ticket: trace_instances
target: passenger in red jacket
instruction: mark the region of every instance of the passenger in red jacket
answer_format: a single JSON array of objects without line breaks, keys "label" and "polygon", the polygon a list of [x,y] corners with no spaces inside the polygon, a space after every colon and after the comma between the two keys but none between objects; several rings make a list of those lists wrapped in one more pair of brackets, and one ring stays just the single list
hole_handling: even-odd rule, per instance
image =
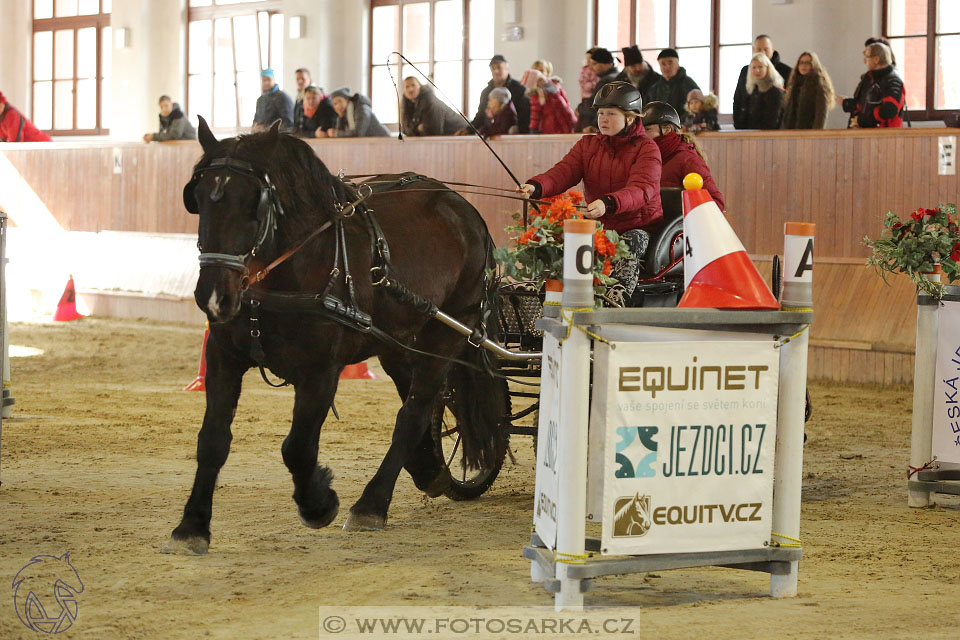
[{"label": "passenger in red jacket", "polygon": [[39,131],[31,121],[21,114],[18,110],[8,103],[4,95],[0,92],[0,142],[17,142],[52,141],[46,133]]},{"label": "passenger in red jacket", "polygon": [[[660,195],[661,159],[657,146],[645,133],[639,114],[643,103],[639,91],[627,82],[611,82],[601,88],[594,99],[593,107],[598,110],[600,134],[583,136],[558,164],[544,173],[530,178],[521,188],[524,194],[533,198],[547,197],[562,193],[583,181],[587,209],[583,215],[588,218],[599,219],[606,229],[617,231],[624,238],[637,259],[643,258],[649,243],[648,229],[662,218]],[[628,298],[637,285],[637,260],[622,260],[612,275],[625,287]]]},{"label": "passenger in red jacket", "polygon": [[661,153],[662,165],[661,187],[682,187],[684,177],[690,173],[698,173],[703,179],[703,186],[721,210],[725,209],[724,199],[715,182],[705,161],[705,156],[694,135],[680,131],[681,125],[677,111],[667,103],[654,101],[646,104],[641,114],[642,122],[649,136],[654,139]]}]

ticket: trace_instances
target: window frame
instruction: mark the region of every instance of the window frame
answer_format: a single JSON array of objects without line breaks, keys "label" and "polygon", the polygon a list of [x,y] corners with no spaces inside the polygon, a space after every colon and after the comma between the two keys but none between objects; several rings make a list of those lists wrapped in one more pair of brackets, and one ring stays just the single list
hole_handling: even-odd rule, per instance
[{"label": "window frame", "polygon": [[[30,79],[30,120],[36,122],[34,94],[37,81],[35,77],[35,37],[38,32],[51,32],[52,44],[51,49],[52,63],[51,94],[51,128],[42,130],[51,136],[72,136],[109,135],[109,128],[103,126],[102,120],[103,102],[102,90],[104,77],[103,70],[103,29],[111,26],[111,13],[103,13],[105,0],[98,0],[98,13],[94,14],[36,19],[36,0],[32,0],[30,6],[32,27],[30,37],[30,58],[31,62]],[[96,28],[96,68],[95,72],[96,90],[96,126],[91,129],[77,129],[77,90],[78,80],[77,31],[86,28]],[[73,127],[69,129],[56,129],[56,39],[55,32],[69,30],[73,32],[73,42],[72,99],[73,103],[72,120]],[[56,2],[53,6],[55,12]]]},{"label": "window frame", "polygon": [[[943,36],[960,35],[960,32],[937,32],[937,14],[938,4],[937,0],[927,0],[928,5],[926,30],[924,34],[912,34],[893,36],[888,35],[889,23],[889,0],[882,0],[882,12],[881,33],[892,42],[897,40],[923,37],[926,41],[926,84],[925,107],[922,111],[907,109],[907,120],[920,122],[942,120],[948,115],[960,112],[960,108],[952,109],[936,109],[936,82],[938,69],[936,47],[938,38]],[[907,92],[911,89],[906,86]]]},{"label": "window frame", "polygon": [[[234,37],[234,18],[251,15],[258,19],[260,13],[268,13],[268,23],[278,14],[283,16],[283,0],[258,0],[253,2],[219,5],[214,0],[210,6],[190,7],[190,1],[186,0],[187,10],[185,41],[186,45],[185,58],[184,108],[185,114],[191,114],[190,99],[190,79],[192,75],[204,75],[190,73],[190,23],[196,21],[211,20],[211,32],[215,38],[216,19],[230,19],[231,41],[234,62],[233,69],[234,106],[237,125],[230,127],[216,127],[213,113],[216,100],[215,64],[216,46],[210,48],[211,71],[210,108],[208,123],[212,131],[218,133],[230,133],[251,128],[251,123],[245,123],[241,120],[238,72],[236,67],[237,53],[236,41]],[[272,66],[272,42],[268,41],[266,47],[268,66]],[[260,39],[259,28],[257,32],[258,57],[263,48]],[[268,27],[268,37],[272,39],[272,33]],[[286,23],[282,33],[286,32]]]}]

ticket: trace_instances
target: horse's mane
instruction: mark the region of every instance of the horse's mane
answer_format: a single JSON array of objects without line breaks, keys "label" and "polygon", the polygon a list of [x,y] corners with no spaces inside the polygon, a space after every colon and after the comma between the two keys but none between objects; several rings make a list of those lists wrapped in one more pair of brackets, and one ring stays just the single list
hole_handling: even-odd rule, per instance
[{"label": "horse's mane", "polygon": [[335,203],[349,200],[344,183],[333,175],[316,155],[310,145],[295,137],[280,133],[272,149],[268,149],[270,132],[243,135],[219,141],[215,147],[206,152],[194,169],[201,169],[217,158],[229,157],[245,161],[261,171],[268,174],[277,191],[284,213],[278,223],[280,234],[295,237],[316,227],[331,216],[335,209]]}]

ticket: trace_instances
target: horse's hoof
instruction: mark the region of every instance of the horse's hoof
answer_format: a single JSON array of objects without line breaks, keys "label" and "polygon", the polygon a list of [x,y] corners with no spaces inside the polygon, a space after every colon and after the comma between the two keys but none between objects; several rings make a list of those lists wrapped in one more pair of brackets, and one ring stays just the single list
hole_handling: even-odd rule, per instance
[{"label": "horse's hoof", "polygon": [[435,498],[441,496],[449,487],[451,485],[452,479],[449,469],[444,467],[441,473],[424,489],[424,493],[430,498]]},{"label": "horse's hoof", "polygon": [[209,541],[199,536],[193,536],[183,539],[171,537],[161,550],[161,553],[168,554],[195,556],[203,555],[207,554],[209,546]]},{"label": "horse's hoof", "polygon": [[301,521],[306,527],[314,529],[320,529],[329,525],[336,517],[339,511],[339,506],[337,504],[319,519],[312,520],[305,517],[302,512],[298,510],[298,513]]},{"label": "horse's hoof", "polygon": [[375,531],[382,530],[385,525],[385,518],[377,515],[369,514],[357,514],[351,513],[343,526],[344,531],[352,532],[357,531]]}]

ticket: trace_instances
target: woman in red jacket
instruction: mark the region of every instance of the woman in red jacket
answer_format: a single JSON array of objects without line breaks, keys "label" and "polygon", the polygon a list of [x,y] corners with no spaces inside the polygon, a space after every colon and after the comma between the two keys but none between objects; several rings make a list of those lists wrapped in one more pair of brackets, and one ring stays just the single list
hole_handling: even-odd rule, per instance
[{"label": "woman in red jacket", "polygon": [[647,230],[662,218],[660,195],[661,159],[656,144],[646,136],[639,114],[642,106],[641,94],[633,85],[625,82],[611,82],[604,86],[595,97],[593,107],[598,110],[599,134],[583,136],[558,164],[547,171],[529,179],[520,189],[525,195],[536,199],[560,194],[583,181],[587,209],[583,214],[586,218],[599,219],[606,229],[617,231],[626,241],[636,259],[621,261],[612,275],[625,287],[628,298],[637,285],[638,261],[645,253],[650,240]]},{"label": "woman in red jacket", "polygon": [[647,104],[641,114],[642,122],[649,136],[653,138],[661,153],[662,163],[661,187],[682,187],[684,177],[690,173],[699,173],[703,179],[703,186],[721,210],[725,209],[724,199],[711,175],[705,160],[705,155],[693,135],[685,132],[680,133],[681,125],[677,111],[667,103],[654,101]]},{"label": "woman in red jacket", "polygon": [[46,133],[39,131],[31,121],[21,114],[18,110],[8,103],[4,95],[0,92],[0,142],[17,142],[52,141]]}]

